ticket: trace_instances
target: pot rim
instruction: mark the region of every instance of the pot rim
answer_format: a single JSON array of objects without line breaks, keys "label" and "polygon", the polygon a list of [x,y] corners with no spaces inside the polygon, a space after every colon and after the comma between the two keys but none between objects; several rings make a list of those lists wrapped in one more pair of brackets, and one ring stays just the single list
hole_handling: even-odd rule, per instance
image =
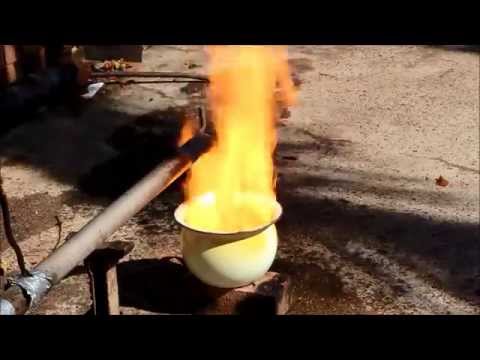
[{"label": "pot rim", "polygon": [[[184,202],[179,205],[174,212],[174,217],[176,222],[180,224],[183,228],[196,233],[207,235],[211,238],[216,238],[223,239],[230,238],[239,240],[253,236],[260,233],[278,221],[282,215],[283,211],[282,207],[277,200],[273,200],[272,203],[274,212],[274,216],[272,220],[266,224],[260,226],[255,228],[240,231],[236,232],[229,232],[217,231],[213,232],[195,228],[187,224],[184,220],[184,213],[187,206],[187,202]],[[263,197],[263,194],[258,196]]]}]

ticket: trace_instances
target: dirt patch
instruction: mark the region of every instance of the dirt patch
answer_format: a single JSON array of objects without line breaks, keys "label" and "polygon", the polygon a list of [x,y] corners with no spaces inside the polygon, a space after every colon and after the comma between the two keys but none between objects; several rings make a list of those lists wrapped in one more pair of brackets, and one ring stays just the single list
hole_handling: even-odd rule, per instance
[{"label": "dirt patch", "polygon": [[[10,198],[9,202],[11,213],[12,227],[17,241],[20,242],[31,236],[38,234],[56,225],[56,221],[55,216],[60,212],[61,208],[69,194],[65,193],[59,196],[51,196],[47,193],[37,193],[20,198]],[[0,251],[3,251],[8,246],[2,229],[0,245]],[[0,225],[3,230],[3,217],[0,221]]]}]

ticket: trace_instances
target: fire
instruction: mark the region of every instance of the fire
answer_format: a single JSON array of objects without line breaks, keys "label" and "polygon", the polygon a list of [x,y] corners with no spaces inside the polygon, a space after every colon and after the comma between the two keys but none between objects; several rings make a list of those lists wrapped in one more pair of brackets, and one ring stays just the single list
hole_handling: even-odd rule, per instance
[{"label": "fire", "polygon": [[198,126],[198,122],[195,121],[190,114],[187,114],[183,121],[178,140],[177,139],[177,144],[179,147],[183,145],[194,136],[195,133],[199,130]]},{"label": "fire", "polygon": [[[290,77],[285,49],[281,47],[243,46],[217,46],[208,48],[211,69],[210,75],[209,99],[216,136],[216,141],[212,148],[193,165],[185,185],[185,197],[189,205],[185,220],[192,227],[206,231],[234,232],[251,229],[270,222],[273,216],[271,208],[258,200],[259,198],[275,200],[275,175],[273,155],[277,140],[275,124],[278,102],[290,105],[295,101],[294,87]],[[182,132],[181,141],[191,136],[192,130],[188,120]]]}]

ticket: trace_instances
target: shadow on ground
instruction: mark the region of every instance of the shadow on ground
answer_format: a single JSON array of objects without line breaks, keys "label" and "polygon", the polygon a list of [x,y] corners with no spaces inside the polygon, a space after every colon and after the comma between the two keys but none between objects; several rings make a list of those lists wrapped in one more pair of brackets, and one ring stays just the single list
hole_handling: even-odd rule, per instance
[{"label": "shadow on ground", "polygon": [[[73,185],[78,190],[65,192],[59,196],[53,196],[46,193],[38,193],[17,199],[14,195],[9,196],[12,214],[12,221],[15,235],[19,242],[56,225],[56,216],[64,203],[78,211],[77,205],[106,205],[123,193],[165,159],[175,156],[177,147],[176,143],[180,129],[186,116],[192,111],[196,114],[196,109],[188,106],[145,112],[139,116],[116,110],[107,102],[101,100],[87,105],[79,115],[74,117],[69,109],[59,107],[27,117],[23,116],[15,120],[16,126],[3,127],[0,133],[0,153],[6,165],[13,164],[35,168],[62,183]],[[139,222],[159,216],[155,206],[149,206],[138,216]],[[178,193],[180,181],[177,181],[164,193],[162,199],[173,193]],[[3,241],[0,250],[5,248]]]},{"label": "shadow on ground", "polygon": [[117,197],[162,161],[175,155],[177,146],[176,141],[185,116],[190,109],[186,107],[168,108],[164,110],[154,111],[135,116],[104,106],[97,105],[80,116],[74,117],[59,113],[53,113],[40,115],[5,134],[0,140],[0,152],[8,161],[27,165],[40,169],[61,182],[75,185],[83,192],[91,196],[113,198]]},{"label": "shadow on ground", "polygon": [[120,263],[117,268],[120,298],[120,302],[121,306],[126,306],[158,313],[179,314],[189,314],[196,313],[208,305],[208,299],[203,298],[197,294],[197,297],[192,298],[192,282],[196,285],[188,272],[183,265],[174,261],[170,257],[161,259],[147,259],[137,260]]}]

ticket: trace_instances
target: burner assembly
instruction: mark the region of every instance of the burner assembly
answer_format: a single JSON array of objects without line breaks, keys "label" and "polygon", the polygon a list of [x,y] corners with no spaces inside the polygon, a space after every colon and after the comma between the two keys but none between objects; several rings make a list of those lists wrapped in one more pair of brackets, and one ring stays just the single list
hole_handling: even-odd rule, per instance
[{"label": "burner assembly", "polygon": [[197,129],[191,129],[188,121],[182,131],[178,156],[161,164],[69,239],[63,245],[34,268],[30,275],[11,280],[8,289],[1,294],[0,314],[22,314],[38,304],[47,292],[82,262],[89,275],[94,314],[120,314],[120,309],[116,271],[116,264],[134,248],[132,244],[120,242],[106,242],[108,237],[183,174],[188,173],[184,188],[185,201],[174,211],[174,218],[181,227],[179,237],[182,248],[181,266],[192,275],[184,278],[190,301],[203,303],[197,312],[208,314],[285,314],[288,310],[288,296],[289,280],[287,276],[269,271],[274,261],[278,244],[278,233],[275,225],[282,213],[282,207],[276,200],[273,155],[276,144],[276,107],[279,101],[291,106],[294,100],[294,88],[290,78],[284,49],[273,47],[226,46],[210,48],[209,102],[215,135],[205,134],[205,123]]}]

